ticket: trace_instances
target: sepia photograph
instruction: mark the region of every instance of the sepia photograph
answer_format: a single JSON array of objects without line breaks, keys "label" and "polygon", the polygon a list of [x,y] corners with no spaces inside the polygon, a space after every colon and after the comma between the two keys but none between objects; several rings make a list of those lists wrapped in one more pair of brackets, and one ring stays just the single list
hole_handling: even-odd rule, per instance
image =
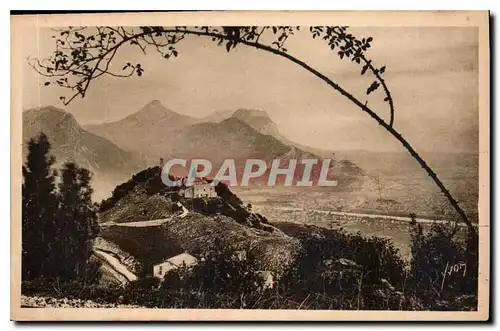
[{"label": "sepia photograph", "polygon": [[488,320],[490,281],[490,158],[489,13],[475,12],[197,12],[116,14],[12,15],[11,206],[11,319],[21,320]]}]

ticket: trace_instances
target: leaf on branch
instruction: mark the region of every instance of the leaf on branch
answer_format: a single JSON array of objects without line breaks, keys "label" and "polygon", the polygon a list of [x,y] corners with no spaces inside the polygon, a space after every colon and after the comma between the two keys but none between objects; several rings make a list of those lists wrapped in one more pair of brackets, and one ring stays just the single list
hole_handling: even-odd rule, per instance
[{"label": "leaf on branch", "polygon": [[391,98],[388,97],[384,98],[383,102],[384,101],[388,102],[390,99]]},{"label": "leaf on branch", "polygon": [[51,84],[50,82],[46,82],[45,81],[44,86],[47,86]]},{"label": "leaf on branch", "polygon": [[368,95],[378,89],[378,88],[380,84],[376,81],[374,81],[369,87],[367,90],[366,94]]},{"label": "leaf on branch", "polygon": [[384,66],[380,68],[379,71],[380,74],[384,73],[385,71],[386,66]]},{"label": "leaf on branch", "polygon": [[141,64],[137,64],[136,67],[136,72],[139,77],[142,76],[142,75],[144,71],[144,70],[141,66]]},{"label": "leaf on branch", "polygon": [[226,48],[227,52],[230,52],[232,44],[232,41],[228,41],[226,44]]},{"label": "leaf on branch", "polygon": [[369,65],[367,64],[363,66],[361,73],[361,75],[364,75],[369,67]]}]

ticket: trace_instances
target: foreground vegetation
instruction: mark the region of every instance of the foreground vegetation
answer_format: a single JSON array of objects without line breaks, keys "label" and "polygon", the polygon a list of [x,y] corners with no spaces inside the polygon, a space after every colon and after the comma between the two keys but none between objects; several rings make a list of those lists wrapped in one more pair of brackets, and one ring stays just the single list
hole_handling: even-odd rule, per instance
[{"label": "foreground vegetation", "polygon": [[[151,277],[145,277],[124,286],[107,286],[78,282],[50,282],[39,280],[23,283],[22,294],[27,295],[42,295],[60,298],[91,300],[100,304],[133,305],[164,308],[227,308],[268,309],[417,310],[475,310],[477,306],[477,252],[472,243],[449,239],[444,225],[435,225],[429,233],[423,234],[417,225],[413,231],[412,245],[413,258],[409,264],[405,263],[389,240],[375,237],[367,238],[360,235],[347,234],[338,230],[323,230],[301,235],[302,248],[290,268],[277,278],[273,288],[267,288],[257,269],[254,257],[250,255],[241,260],[231,247],[222,245],[201,258],[201,262],[192,269],[180,269],[169,272],[163,282]],[[467,266],[455,272],[454,265]]]}]

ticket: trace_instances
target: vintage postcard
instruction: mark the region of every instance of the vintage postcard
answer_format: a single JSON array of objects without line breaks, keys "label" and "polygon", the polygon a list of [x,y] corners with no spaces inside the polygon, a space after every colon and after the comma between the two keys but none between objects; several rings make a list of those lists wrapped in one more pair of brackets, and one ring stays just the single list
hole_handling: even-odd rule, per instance
[{"label": "vintage postcard", "polygon": [[12,16],[12,203],[11,319],[17,320],[331,320],[489,320],[490,277],[489,12],[178,12],[166,13],[89,14]]}]

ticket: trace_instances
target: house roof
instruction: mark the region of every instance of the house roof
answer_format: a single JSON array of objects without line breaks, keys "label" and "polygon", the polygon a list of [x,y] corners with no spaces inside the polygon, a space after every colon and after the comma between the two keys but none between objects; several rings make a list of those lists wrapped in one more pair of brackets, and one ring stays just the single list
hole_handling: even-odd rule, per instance
[{"label": "house roof", "polygon": [[188,179],[189,178],[185,177],[181,179],[181,183],[180,187],[183,188],[187,188],[196,186],[207,185],[211,185],[211,181],[204,177],[199,178],[201,177],[194,178],[192,183],[188,183],[187,181]]},{"label": "house roof", "polygon": [[166,260],[165,262],[168,262],[174,265],[179,267],[183,265],[184,262],[187,265],[191,265],[197,263],[197,259],[193,256],[187,253],[183,253],[178,255],[177,255]]}]

